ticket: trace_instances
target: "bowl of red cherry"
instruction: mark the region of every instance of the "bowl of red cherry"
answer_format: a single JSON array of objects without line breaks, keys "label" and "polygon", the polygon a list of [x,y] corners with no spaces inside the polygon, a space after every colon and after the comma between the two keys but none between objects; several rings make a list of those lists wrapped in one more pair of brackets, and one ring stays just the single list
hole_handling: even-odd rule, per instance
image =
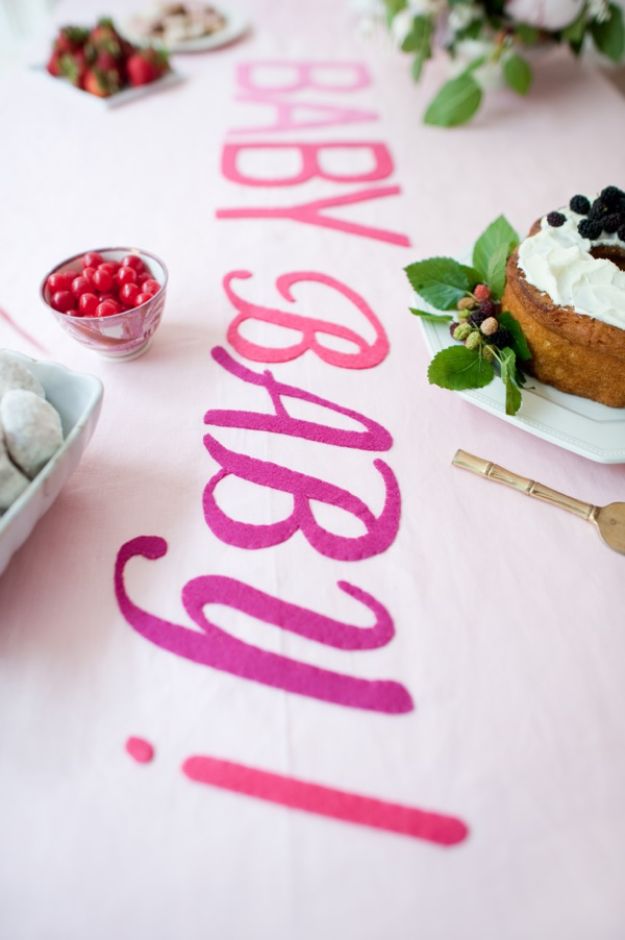
[{"label": "bowl of red cherry", "polygon": [[165,301],[168,273],[164,263],[151,253],[133,248],[106,248],[78,254],[57,265],[43,280],[40,292],[45,303],[52,311],[60,326],[83,345],[109,359],[128,360],[136,358],[146,351],[161,320]]}]

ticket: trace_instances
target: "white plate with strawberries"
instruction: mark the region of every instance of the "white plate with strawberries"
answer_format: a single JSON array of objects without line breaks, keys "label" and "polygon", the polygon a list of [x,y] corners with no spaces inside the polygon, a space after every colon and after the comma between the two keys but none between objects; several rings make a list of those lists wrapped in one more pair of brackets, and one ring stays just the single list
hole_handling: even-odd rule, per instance
[{"label": "white plate with strawberries", "polygon": [[163,49],[150,46],[136,46],[123,37],[111,19],[101,18],[93,28],[77,26],[66,26],[61,28],[54,39],[50,56],[46,64],[35,68],[56,79],[58,87],[67,87],[98,101],[108,108],[116,107],[146,95],[180,83],[183,79],[182,75],[171,67],[167,54]]}]

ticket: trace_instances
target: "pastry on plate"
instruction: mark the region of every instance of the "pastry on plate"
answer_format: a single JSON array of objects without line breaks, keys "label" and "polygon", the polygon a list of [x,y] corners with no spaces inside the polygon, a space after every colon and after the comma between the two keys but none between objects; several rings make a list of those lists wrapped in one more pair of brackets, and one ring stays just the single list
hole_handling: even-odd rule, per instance
[{"label": "pastry on plate", "polygon": [[520,322],[532,354],[528,368],[538,379],[559,389],[614,407],[625,407],[625,193],[614,186],[608,186],[594,200],[577,194],[566,207],[549,213],[539,219],[508,261],[506,283],[501,305]]}]

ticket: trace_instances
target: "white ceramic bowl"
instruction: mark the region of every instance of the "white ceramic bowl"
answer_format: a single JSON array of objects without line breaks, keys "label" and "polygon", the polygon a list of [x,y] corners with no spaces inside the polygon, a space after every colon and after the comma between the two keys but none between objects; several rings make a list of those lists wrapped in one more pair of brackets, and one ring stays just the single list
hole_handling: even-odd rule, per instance
[{"label": "white ceramic bowl", "polygon": [[94,376],[74,372],[57,363],[36,361],[10,350],[12,356],[19,360],[34,374],[44,387],[47,398],[60,414],[65,442],[20,496],[0,518],[0,575],[5,570],[12,556],[26,540],[39,520],[51,506],[68,478],[76,467],[97,423],[101,406],[103,391],[102,383]]}]

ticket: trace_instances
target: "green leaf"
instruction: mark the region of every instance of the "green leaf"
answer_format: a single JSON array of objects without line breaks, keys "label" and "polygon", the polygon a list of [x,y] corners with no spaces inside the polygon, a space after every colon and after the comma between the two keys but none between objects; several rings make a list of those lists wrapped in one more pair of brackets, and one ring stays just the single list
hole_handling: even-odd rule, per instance
[{"label": "green leaf", "polygon": [[510,312],[504,311],[499,317],[499,321],[500,325],[508,330],[512,338],[512,346],[518,359],[522,361],[528,361],[532,356],[530,349],[522,329],[520,325]]},{"label": "green leaf", "polygon": [[427,57],[421,53],[417,53],[411,65],[411,73],[412,77],[415,82],[419,81],[426,60],[429,56]]},{"label": "green leaf", "polygon": [[494,370],[492,365],[484,359],[479,350],[470,350],[463,346],[454,346],[443,349],[432,359],[428,371],[428,379],[431,384],[435,384],[446,389],[457,390],[480,388],[489,384],[494,376]]},{"label": "green leaf", "polygon": [[574,45],[581,44],[583,39],[587,23],[587,17],[586,4],[584,4],[578,17],[563,30],[561,35],[564,40]]},{"label": "green leaf", "polygon": [[625,31],[623,20],[622,10],[613,4],[609,4],[610,18],[604,22],[592,22],[591,31],[594,42],[600,52],[615,62],[619,62],[623,56],[625,49]]},{"label": "green leaf", "polygon": [[505,386],[506,395],[505,404],[506,415],[513,415],[517,413],[522,403],[522,397],[521,392],[517,385],[515,380],[516,366],[516,356],[514,351],[511,347],[506,347],[500,351],[501,379]]},{"label": "green leaf", "polygon": [[538,41],[540,37],[540,32],[537,28],[524,23],[520,23],[515,26],[515,34],[524,45],[529,46],[535,45]]},{"label": "green leaf", "polygon": [[402,51],[411,52],[415,52],[426,58],[431,54],[430,45],[430,41],[433,29],[431,18],[427,16],[414,16],[412,27],[410,31],[404,40],[401,46]]},{"label": "green leaf", "polygon": [[386,21],[388,26],[390,26],[395,15],[407,6],[407,0],[384,0]]},{"label": "green leaf", "polygon": [[492,252],[488,258],[485,281],[490,286],[492,294],[496,299],[501,299],[505,285],[506,271],[506,266],[510,251],[506,244],[499,244]]},{"label": "green leaf", "polygon": [[467,294],[471,288],[471,283],[467,268],[451,258],[443,257],[435,257],[408,265],[405,270],[409,280],[415,291],[436,309],[447,310],[455,308],[459,300]]},{"label": "green leaf", "polygon": [[446,323],[453,320],[453,316],[448,314],[436,314],[410,307],[409,310],[411,314],[429,322],[435,322]]},{"label": "green leaf", "polygon": [[[473,266],[480,277],[488,284],[489,269],[491,262],[491,257],[499,251],[500,246],[504,246],[508,256],[519,243],[519,237],[517,233],[504,216],[501,215],[493,221],[476,241],[473,251]],[[499,260],[496,256],[495,261]]]},{"label": "green leaf", "polygon": [[512,54],[505,59],[503,63],[503,72],[504,78],[509,87],[520,95],[526,95],[531,87],[533,77],[531,68],[526,60],[517,54]]},{"label": "green leaf", "polygon": [[482,98],[482,89],[470,74],[463,74],[446,82],[432,101],[426,111],[424,117],[424,122],[430,125],[446,127],[455,126],[465,123],[470,120],[479,108]]}]

